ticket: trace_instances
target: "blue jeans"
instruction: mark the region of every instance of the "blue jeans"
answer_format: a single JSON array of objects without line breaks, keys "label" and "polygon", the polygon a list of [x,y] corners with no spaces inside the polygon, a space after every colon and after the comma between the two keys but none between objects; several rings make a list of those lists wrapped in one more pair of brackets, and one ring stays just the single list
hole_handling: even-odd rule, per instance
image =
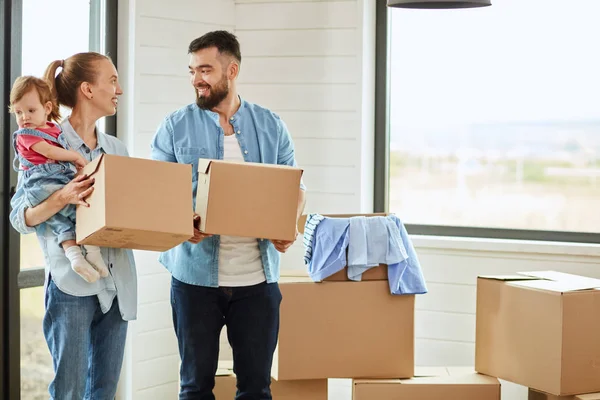
[{"label": "blue jeans", "polygon": [[213,393],[218,360],[220,332],[225,324],[227,328],[228,339],[233,351],[234,371],[237,377],[237,400],[271,400],[271,368],[279,330],[279,309],[282,297],[277,283],[262,283],[257,285],[244,287],[224,287],[216,288],[190,285],[172,278],[171,297],[174,327],[177,336],[181,360],[180,375],[180,400],[215,400]]},{"label": "blue jeans", "polygon": [[96,400],[114,400],[123,360],[127,328],[128,324],[121,317],[116,297],[111,308],[106,314],[102,314],[97,296],[75,297],[62,292],[50,279],[45,296],[46,310],[43,320],[43,330],[53,361],[55,376],[49,386],[51,400],[75,399]]},{"label": "blue jeans", "polygon": [[[49,163],[34,166],[27,170],[23,171],[23,188],[27,198],[33,208],[34,207],[46,200],[51,194],[60,189],[68,183],[74,178],[75,174],[74,170],[65,163]],[[75,240],[75,226],[76,208],[74,204],[69,204],[60,211],[45,222],[58,238],[59,243],[69,240]]]}]

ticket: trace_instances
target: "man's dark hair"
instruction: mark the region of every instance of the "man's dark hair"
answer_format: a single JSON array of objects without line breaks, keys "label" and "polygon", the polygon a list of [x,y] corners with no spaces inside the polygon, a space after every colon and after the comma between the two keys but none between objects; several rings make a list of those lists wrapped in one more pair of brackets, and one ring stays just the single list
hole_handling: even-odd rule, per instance
[{"label": "man's dark hair", "polygon": [[207,48],[216,47],[221,54],[226,54],[232,56],[241,64],[241,58],[240,45],[235,35],[229,32],[222,30],[215,31],[209,32],[191,42],[188,49],[188,54]]}]

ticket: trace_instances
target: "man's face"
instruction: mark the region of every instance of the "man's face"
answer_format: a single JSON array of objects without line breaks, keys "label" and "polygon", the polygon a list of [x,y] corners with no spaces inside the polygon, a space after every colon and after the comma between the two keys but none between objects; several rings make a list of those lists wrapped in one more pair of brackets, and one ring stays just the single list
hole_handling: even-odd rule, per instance
[{"label": "man's face", "polygon": [[198,50],[190,55],[189,71],[191,82],[195,89],[196,95],[196,104],[202,109],[212,110],[220,104],[229,94],[229,81],[227,77],[226,65],[224,65],[224,56],[219,53],[217,47],[212,47],[206,49]]}]

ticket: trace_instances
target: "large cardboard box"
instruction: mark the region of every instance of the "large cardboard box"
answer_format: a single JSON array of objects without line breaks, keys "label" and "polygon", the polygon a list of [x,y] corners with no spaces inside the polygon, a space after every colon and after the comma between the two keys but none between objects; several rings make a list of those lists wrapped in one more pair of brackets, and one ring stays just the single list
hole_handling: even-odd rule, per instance
[{"label": "large cardboard box", "polygon": [[[271,390],[273,399],[282,400],[327,400],[328,392],[328,383],[327,379],[322,379],[318,380],[282,381],[271,380]],[[216,400],[231,400],[235,398],[237,388],[236,385],[236,377],[233,371],[231,363],[221,361],[216,375],[214,393]]]},{"label": "large cardboard box", "polygon": [[541,391],[557,395],[568,395],[600,391],[600,292],[600,280],[550,271],[538,271],[506,276],[479,276],[477,283],[476,333],[476,356],[475,367],[478,372],[493,376]]},{"label": "large cardboard box", "polygon": [[530,388],[528,394],[528,400],[600,400],[600,393],[594,393],[577,395],[559,396],[554,395],[534,390]]},{"label": "large cardboard box", "polygon": [[414,376],[414,295],[395,296],[390,294],[387,281],[342,282],[329,282],[313,283],[307,278],[302,282],[287,282],[295,278],[280,280],[280,287],[283,298],[280,310],[280,325],[278,345],[275,353],[272,374],[275,379],[286,380],[336,378],[400,378]]},{"label": "large cardboard box", "polygon": [[95,178],[94,190],[87,200],[91,207],[78,206],[76,213],[76,237],[78,243],[109,247],[159,251],[165,251],[193,237],[193,213],[191,181],[192,177],[192,167],[188,165],[104,154],[91,161],[81,172]]},{"label": "large cardboard box", "polygon": [[196,213],[201,216],[199,229],[205,233],[249,237],[262,239],[295,240],[301,177],[303,170],[286,166],[246,162],[242,163],[208,159],[200,159],[198,167],[198,185],[196,199]]},{"label": "large cardboard box", "polygon": [[404,379],[376,380],[353,380],[353,400],[395,400],[399,399],[422,400],[444,400],[448,399],[465,400],[500,400],[500,382],[495,378],[475,373],[474,368],[464,367],[445,368],[441,367],[424,368],[416,367],[414,378]]},{"label": "large cardboard box", "polygon": [[[379,266],[371,268],[364,272],[361,277],[361,281],[374,280],[388,280],[387,264],[380,264]],[[331,218],[347,218],[361,216],[367,217],[384,216],[390,215],[387,213],[375,213],[371,214],[324,214],[324,216]],[[348,268],[346,267],[334,274],[324,279],[324,281],[351,281],[348,277]],[[303,235],[306,222],[307,215],[302,215],[298,221],[298,232]]]}]

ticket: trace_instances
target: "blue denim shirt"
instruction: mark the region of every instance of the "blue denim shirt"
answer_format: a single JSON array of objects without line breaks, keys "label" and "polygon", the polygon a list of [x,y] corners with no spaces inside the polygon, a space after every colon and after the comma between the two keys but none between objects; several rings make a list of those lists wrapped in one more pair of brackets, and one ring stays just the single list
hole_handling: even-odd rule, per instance
[{"label": "blue denim shirt", "polygon": [[[102,312],[106,313],[112,305],[114,298],[118,296],[118,302],[122,318],[127,321],[136,319],[137,309],[137,278],[132,250],[113,248],[100,248],[103,258],[110,271],[109,276],[92,283],[87,283],[71,269],[70,263],[57,238],[48,227],[45,222],[35,227],[29,227],[25,224],[24,211],[31,206],[24,193],[22,176],[20,172],[16,192],[11,201],[12,210],[10,216],[11,223],[15,230],[22,234],[36,233],[40,245],[44,255],[45,263],[46,285],[50,276],[58,288],[65,293],[76,296],[86,296],[97,295]],[[63,134],[67,142],[72,149],[77,151],[90,161],[103,153],[128,156],[127,150],[124,144],[116,138],[99,132],[97,134],[97,147],[90,151],[81,138],[74,130],[69,121],[65,119],[62,123]]]},{"label": "blue denim shirt", "polygon": [[[192,182],[195,210],[195,200],[198,177],[198,162],[199,158],[223,159],[224,150],[224,133],[219,123],[218,113],[200,109],[194,102],[170,114],[163,120],[154,137],[151,146],[151,158],[163,161],[193,164],[193,177]],[[238,110],[229,121],[233,127],[246,162],[254,162],[296,166],[293,142],[285,124],[276,113],[241,99],[241,104]],[[201,286],[218,287],[218,263],[220,236],[214,235],[196,244],[186,242],[160,255],[159,260],[171,273],[174,278],[185,283]],[[259,247],[267,283],[277,282],[280,274],[279,268],[280,255],[269,240],[259,238]],[[302,182],[301,189],[306,190]]]}]

